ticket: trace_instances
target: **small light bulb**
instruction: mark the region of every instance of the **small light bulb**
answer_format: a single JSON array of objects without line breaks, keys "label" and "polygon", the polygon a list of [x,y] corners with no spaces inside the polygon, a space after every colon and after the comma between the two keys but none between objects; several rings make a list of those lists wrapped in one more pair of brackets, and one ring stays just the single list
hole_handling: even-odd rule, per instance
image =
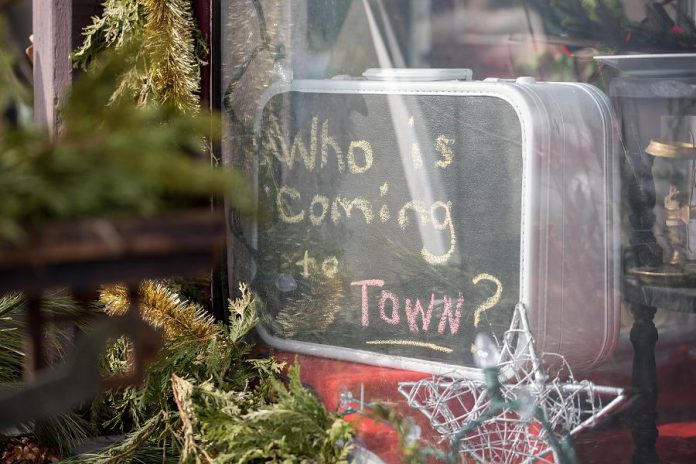
[{"label": "small light bulb", "polygon": [[522,420],[527,421],[533,418],[536,410],[536,405],[534,401],[533,397],[528,388],[520,386],[520,387],[514,389],[513,392],[519,404],[519,408],[517,412]]},{"label": "small light bulb", "polygon": [[292,292],[296,290],[298,286],[296,281],[292,275],[284,273],[280,273],[276,279],[275,285],[282,293]]},{"label": "small light bulb", "polygon": [[498,365],[500,358],[500,354],[496,345],[493,341],[490,336],[482,333],[478,333],[475,340],[475,351],[473,354],[473,360],[477,367],[483,369],[495,367]]},{"label": "small light bulb", "polygon": [[274,62],[273,66],[273,70],[276,78],[278,78],[281,82],[286,83],[290,83],[293,79],[293,72],[288,63],[286,59],[279,59]]},{"label": "small light bulb", "polygon": [[408,444],[417,443],[420,438],[422,434],[421,428],[416,424],[412,423],[408,432],[405,438],[405,442]]}]

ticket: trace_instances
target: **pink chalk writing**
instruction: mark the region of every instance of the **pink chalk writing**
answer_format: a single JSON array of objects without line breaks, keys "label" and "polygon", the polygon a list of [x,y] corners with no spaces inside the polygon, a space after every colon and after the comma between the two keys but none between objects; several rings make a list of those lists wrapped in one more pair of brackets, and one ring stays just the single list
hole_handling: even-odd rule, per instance
[{"label": "pink chalk writing", "polygon": [[[413,333],[428,332],[436,305],[436,296],[432,292],[426,309],[423,304],[418,298],[407,298],[403,299],[406,319],[408,323],[409,331]],[[460,327],[462,312],[465,307],[464,294],[460,291],[456,303],[449,295],[443,295],[441,304],[442,310],[437,328],[438,334],[445,335],[449,326],[449,334],[454,335],[458,333]],[[389,290],[381,289],[378,305],[381,320],[390,325],[397,325],[401,321],[399,297]],[[372,279],[351,282],[351,286],[361,287],[361,323],[363,327],[368,327],[370,322],[370,312],[368,287],[384,287],[386,281],[378,279]]]},{"label": "pink chalk writing", "polygon": [[422,330],[426,332],[429,327],[435,302],[435,295],[431,293],[430,303],[426,312],[423,308],[419,299],[415,299],[415,304],[413,304],[411,299],[406,298],[405,310],[408,321],[409,328],[411,332],[418,333],[419,331],[417,321],[418,314],[420,314],[422,323]]},{"label": "pink chalk writing", "polygon": [[[393,293],[383,290],[381,294],[381,298],[379,304],[380,316],[383,320],[389,324],[393,325],[397,325],[400,321],[399,310],[399,300]],[[387,316],[385,311],[386,301],[389,300],[392,302],[392,313],[391,317]]]},{"label": "pink chalk writing", "polygon": [[452,299],[446,295],[443,296],[443,301],[444,309],[438,327],[438,332],[443,335],[449,322],[450,333],[453,335],[458,332],[461,318],[461,312],[464,306],[464,296],[460,291],[456,304],[455,314],[452,314]]},{"label": "pink chalk writing", "polygon": [[362,304],[362,309],[361,320],[362,326],[369,327],[369,320],[368,299],[367,288],[370,286],[383,287],[385,282],[382,280],[373,279],[371,280],[366,280],[351,282],[350,286],[361,286]]}]

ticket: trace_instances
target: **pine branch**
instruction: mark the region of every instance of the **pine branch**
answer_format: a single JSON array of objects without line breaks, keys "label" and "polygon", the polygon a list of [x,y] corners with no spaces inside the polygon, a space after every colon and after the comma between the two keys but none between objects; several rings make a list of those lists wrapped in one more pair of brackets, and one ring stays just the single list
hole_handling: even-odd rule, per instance
[{"label": "pine branch", "polygon": [[66,464],[78,463],[87,464],[118,464],[130,462],[132,457],[137,454],[140,448],[153,438],[155,438],[162,433],[166,422],[169,418],[165,411],[155,415],[148,420],[139,428],[130,433],[120,442],[98,452],[86,454],[62,461]]},{"label": "pine branch", "polygon": [[256,308],[256,303],[247,285],[241,282],[239,288],[241,296],[235,300],[229,300],[228,304],[231,323],[229,327],[230,339],[235,343],[241,341],[253,328],[258,323],[258,318]]},{"label": "pine branch", "polygon": [[195,22],[192,12],[191,0],[105,0],[103,4],[103,15],[92,18],[92,24],[83,29],[84,43],[71,55],[75,66],[87,70],[98,55],[107,50],[120,48],[135,40],[142,40],[142,48],[131,55],[130,68],[124,71],[113,94],[113,100],[124,97],[133,98],[141,105],[153,101],[172,105],[185,112],[195,114],[199,109],[199,96],[200,66],[209,49]]},{"label": "pine branch", "polygon": [[24,302],[22,294],[12,294],[0,297],[0,383],[15,382],[21,379],[24,353],[22,347],[22,325],[15,318],[13,313],[18,312]]},{"label": "pine branch", "polygon": [[328,413],[320,401],[301,385],[298,367],[290,367],[288,386],[274,379],[268,380],[272,388],[270,395],[275,401],[268,403],[249,403],[249,397],[235,392],[227,392],[217,389],[209,382],[199,383],[173,376],[172,382],[184,430],[182,434],[186,437],[181,456],[202,463],[243,462],[303,462],[346,463],[354,431],[351,426],[337,415]]},{"label": "pine branch", "polygon": [[[242,299],[230,303],[238,312],[238,317],[231,319],[229,327],[214,323],[200,312],[200,307],[180,300],[175,294],[159,284],[151,282],[141,288],[142,297],[141,306],[144,317],[153,326],[165,328],[169,333],[165,340],[165,345],[159,359],[147,369],[144,382],[141,386],[106,393],[93,407],[95,421],[108,430],[134,430],[140,428],[154,415],[172,409],[173,399],[170,383],[173,374],[185,375],[198,381],[212,381],[217,387],[237,391],[245,391],[258,381],[276,375],[280,367],[275,362],[251,361],[246,359],[250,347],[242,339],[256,322],[255,305],[248,290],[244,290]],[[124,339],[118,339],[105,354],[103,367],[107,375],[118,374],[128,370],[130,365],[130,344]],[[129,307],[125,291],[116,287],[104,290],[101,301],[106,304],[108,314],[121,315]]]},{"label": "pine branch", "polygon": [[0,297],[0,317],[3,317],[16,310],[22,305],[24,300],[24,296],[20,293],[15,293],[11,294],[7,294]]},{"label": "pine branch", "polygon": [[51,418],[34,423],[33,432],[39,443],[57,451],[61,456],[66,456],[82,441],[88,437],[89,431],[89,423],[77,414],[73,412],[67,412]]},{"label": "pine branch", "polygon": [[[23,314],[26,308],[26,300],[23,294],[19,293],[5,295],[0,297],[0,383],[13,382],[19,381],[22,376],[22,367],[24,356],[23,336],[25,327]],[[46,295],[41,302],[42,311],[51,314],[73,314],[80,309],[70,298],[53,295]],[[57,357],[61,357],[66,347],[66,342],[69,338],[67,331],[59,327],[52,326],[45,333],[47,351]]]},{"label": "pine branch", "polygon": [[92,24],[84,28],[83,33],[84,38],[83,43],[72,55],[73,64],[77,67],[86,70],[93,61],[100,53],[109,48],[121,48],[130,38],[141,34],[144,23],[144,17],[142,0],[105,0],[102,6],[103,10],[102,16],[92,16]]},{"label": "pine branch", "polygon": [[[315,336],[324,334],[326,330],[334,321],[340,310],[345,294],[343,284],[337,276],[327,279],[321,279],[312,274],[308,279],[308,284],[304,282],[300,284],[303,288],[303,292],[298,292],[298,296],[289,298],[275,318],[270,322],[273,328],[285,337],[292,337],[298,334],[305,336]],[[313,304],[312,301],[322,301],[321,305]]]},{"label": "pine branch", "polygon": [[109,102],[114,92],[114,80],[129,69],[130,46],[124,46],[118,53],[101,63],[96,64],[75,82],[62,112],[65,130],[55,139],[45,130],[19,127],[0,139],[0,239],[19,240],[24,227],[47,220],[123,214],[149,216],[169,210],[180,209],[197,201],[209,201],[210,196],[224,196],[242,210],[251,211],[251,196],[248,190],[248,181],[241,173],[209,166],[191,155],[201,151],[201,140],[209,135],[215,121],[210,116],[185,114],[170,105],[149,105],[139,108],[127,98]]}]

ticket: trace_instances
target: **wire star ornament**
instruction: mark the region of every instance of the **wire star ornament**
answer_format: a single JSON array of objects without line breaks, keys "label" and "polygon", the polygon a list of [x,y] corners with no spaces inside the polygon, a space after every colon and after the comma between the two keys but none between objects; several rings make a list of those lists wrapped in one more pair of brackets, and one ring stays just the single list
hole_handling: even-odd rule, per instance
[{"label": "wire star ornament", "polygon": [[407,398],[409,406],[417,409],[427,417],[435,430],[444,438],[458,445],[459,452],[479,462],[493,462],[501,464],[540,463],[559,463],[559,447],[563,447],[567,437],[594,426],[619,406],[625,399],[624,389],[596,385],[586,380],[577,381],[563,356],[556,354],[537,355],[524,304],[517,304],[510,328],[504,335],[499,359],[490,359],[490,353],[496,351],[497,347],[478,347],[478,357],[485,363],[488,354],[489,367],[493,367],[493,381],[436,376],[416,382],[399,383],[399,391]]}]

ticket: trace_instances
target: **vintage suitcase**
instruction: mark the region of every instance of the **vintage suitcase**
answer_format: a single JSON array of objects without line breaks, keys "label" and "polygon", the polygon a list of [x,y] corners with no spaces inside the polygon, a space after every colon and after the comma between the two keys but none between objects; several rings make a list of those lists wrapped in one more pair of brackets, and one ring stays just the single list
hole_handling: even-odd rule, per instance
[{"label": "vintage suitcase", "polygon": [[298,80],[269,88],[256,121],[256,153],[247,163],[255,182],[261,219],[257,223],[232,229],[232,239],[250,250],[252,285],[261,303],[260,335],[268,344],[286,351],[423,372],[479,377],[472,359],[472,342],[479,331],[501,340],[518,301],[526,305],[538,350],[561,354],[576,371],[593,367],[612,355],[619,329],[618,133],[607,96],[587,84],[537,82],[532,78],[470,80],[469,70],[368,70],[361,79],[342,76],[329,80]]}]

